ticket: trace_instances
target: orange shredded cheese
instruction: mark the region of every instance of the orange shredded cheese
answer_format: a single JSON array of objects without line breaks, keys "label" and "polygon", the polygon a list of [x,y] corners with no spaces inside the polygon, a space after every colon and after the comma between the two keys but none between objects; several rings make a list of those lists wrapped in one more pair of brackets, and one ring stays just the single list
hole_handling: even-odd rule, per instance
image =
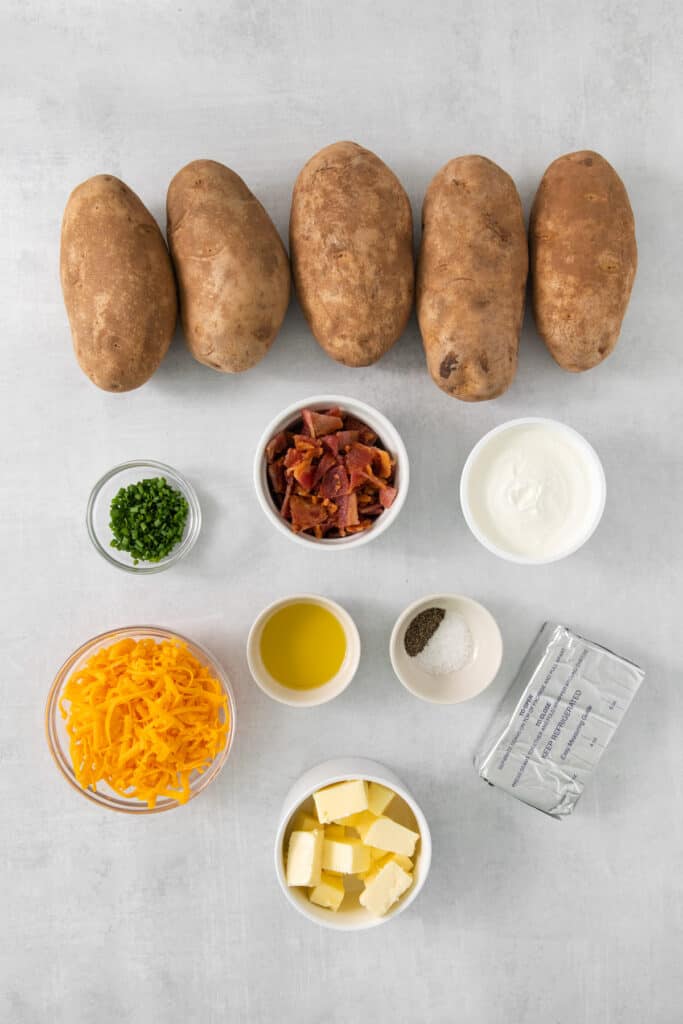
[{"label": "orange shredded cheese", "polygon": [[192,773],[203,773],[225,745],[230,726],[228,701],[220,683],[182,642],[143,640],[124,639],[101,649],[69,677],[59,703],[70,741],[70,754],[74,772],[81,786],[95,790],[98,782],[104,782],[120,796],[146,802],[152,809],[159,797],[168,797],[184,804],[189,798]]}]

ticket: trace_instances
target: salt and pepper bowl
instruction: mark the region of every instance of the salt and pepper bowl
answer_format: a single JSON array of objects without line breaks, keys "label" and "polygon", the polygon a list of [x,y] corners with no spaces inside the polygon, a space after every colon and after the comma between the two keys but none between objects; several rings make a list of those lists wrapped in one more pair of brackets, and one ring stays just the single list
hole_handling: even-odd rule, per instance
[{"label": "salt and pepper bowl", "polygon": [[[452,594],[433,594],[420,599],[407,607],[396,621],[390,639],[389,652],[395,674],[407,690],[420,699],[437,704],[451,704],[463,702],[477,695],[489,686],[496,676],[502,660],[503,644],[499,627],[490,612],[479,603],[465,596]],[[432,675],[423,668],[418,658],[410,655],[406,649],[406,634],[415,617],[431,607],[454,612],[462,617],[471,635],[471,645],[466,662],[461,667],[439,675]]]}]

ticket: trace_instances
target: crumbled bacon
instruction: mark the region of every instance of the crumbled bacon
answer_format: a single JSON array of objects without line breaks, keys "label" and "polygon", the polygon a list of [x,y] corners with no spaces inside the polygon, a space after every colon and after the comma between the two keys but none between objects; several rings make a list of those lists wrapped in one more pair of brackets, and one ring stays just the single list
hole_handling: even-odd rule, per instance
[{"label": "crumbled bacon", "polygon": [[394,486],[385,486],[379,489],[379,497],[381,505],[386,509],[390,508],[396,498],[397,490]]},{"label": "crumbled bacon", "polygon": [[312,438],[316,438],[326,434],[335,432],[343,428],[343,422],[340,416],[336,415],[334,409],[325,414],[306,409],[302,413],[302,417],[304,425],[304,429]]},{"label": "crumbled bacon", "polygon": [[266,446],[266,460],[271,494],[281,514],[294,532],[307,533],[316,538],[337,538],[367,530],[396,499],[395,460],[381,445],[376,434],[365,424],[336,407],[325,411],[303,409],[300,417],[290,428],[275,435]]},{"label": "crumbled bacon", "polygon": [[281,431],[270,440],[266,448],[266,458],[269,463],[273,461],[275,457],[285,450],[288,446],[289,443],[287,434],[285,431]]}]

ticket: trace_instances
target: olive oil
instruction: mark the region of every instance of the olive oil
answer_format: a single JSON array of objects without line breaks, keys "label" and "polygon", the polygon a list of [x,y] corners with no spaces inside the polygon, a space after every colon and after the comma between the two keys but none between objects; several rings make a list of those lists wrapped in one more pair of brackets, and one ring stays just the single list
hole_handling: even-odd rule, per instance
[{"label": "olive oil", "polygon": [[285,606],[274,612],[267,621],[261,634],[260,651],[265,668],[278,683],[291,689],[303,690],[312,689],[323,685],[332,679],[340,669],[346,653],[346,637],[343,627],[335,615],[323,606],[310,602],[297,602]]}]

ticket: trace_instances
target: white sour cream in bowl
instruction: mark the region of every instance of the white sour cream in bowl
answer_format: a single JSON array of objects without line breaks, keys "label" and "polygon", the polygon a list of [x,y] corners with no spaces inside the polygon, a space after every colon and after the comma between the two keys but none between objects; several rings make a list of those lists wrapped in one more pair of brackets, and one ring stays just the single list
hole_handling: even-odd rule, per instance
[{"label": "white sour cream in bowl", "polygon": [[460,488],[461,504],[466,521],[473,534],[486,548],[504,559],[525,564],[542,564],[560,559],[574,552],[586,542],[598,525],[604,508],[606,489],[603,468],[595,451],[583,437],[565,424],[550,419],[526,418],[505,423],[486,434],[471,451],[462,473]]}]

